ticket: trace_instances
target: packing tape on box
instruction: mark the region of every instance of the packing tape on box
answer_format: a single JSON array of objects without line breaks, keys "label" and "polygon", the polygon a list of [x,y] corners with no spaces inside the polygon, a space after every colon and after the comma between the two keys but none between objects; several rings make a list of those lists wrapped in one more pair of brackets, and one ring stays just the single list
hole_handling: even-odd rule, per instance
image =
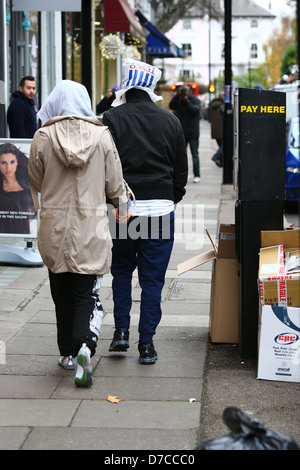
[{"label": "packing tape on box", "polygon": [[277,283],[278,299],[278,306],[287,307],[287,283],[285,278],[283,279],[279,279]]}]

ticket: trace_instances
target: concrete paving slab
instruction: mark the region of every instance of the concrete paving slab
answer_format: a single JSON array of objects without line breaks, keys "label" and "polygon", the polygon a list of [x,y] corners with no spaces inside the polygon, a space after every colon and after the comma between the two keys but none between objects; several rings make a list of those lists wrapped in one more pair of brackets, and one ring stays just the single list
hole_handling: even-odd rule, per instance
[{"label": "concrete paving slab", "polygon": [[180,358],[180,362],[176,359],[171,360],[170,357],[164,356],[160,354],[160,350],[158,349],[159,357],[155,365],[140,365],[138,361],[138,352],[132,353],[126,355],[117,354],[106,357],[102,357],[95,370],[94,375],[95,377],[110,376],[135,377],[142,374],[148,377],[184,377],[189,378],[202,377],[203,373],[203,366],[201,360],[197,362],[188,357]]},{"label": "concrete paving slab", "polygon": [[37,323],[44,323],[48,324],[52,323],[56,325],[56,318],[54,308],[47,310],[40,310],[31,318],[30,322]]},{"label": "concrete paving slab", "polygon": [[24,354],[24,356],[29,355],[59,355],[56,339],[55,337],[48,337],[46,336],[33,338],[28,336],[17,335],[19,336],[15,336],[9,340],[6,346],[6,350],[7,354],[12,354],[17,355]]},{"label": "concrete paving slab", "polygon": [[[173,315],[169,314],[167,315],[163,315],[159,327],[168,326],[179,326],[200,328],[208,326],[209,320],[207,316],[185,315],[184,314],[180,315]],[[103,320],[103,325],[109,325],[114,326],[114,319],[112,315],[106,315]],[[139,314],[131,314],[131,325],[137,325],[139,321]]]},{"label": "concrete paving slab", "polygon": [[0,450],[19,450],[22,446],[27,437],[31,430],[29,427],[11,427],[5,426],[7,427],[0,427]]},{"label": "concrete paving slab", "polygon": [[6,343],[7,343],[9,339],[16,335],[20,330],[20,329],[23,325],[18,322],[14,321],[5,321],[0,319],[0,340]]},{"label": "concrete paving slab", "polygon": [[[1,364],[0,369],[0,374],[6,376],[10,375],[33,376],[56,376],[60,378],[74,374],[74,372],[63,369],[58,363],[59,353],[51,355],[33,355],[27,354],[14,355],[6,354],[6,364]],[[99,360],[99,356],[94,356],[92,363],[94,368]]]},{"label": "concrete paving slab", "polygon": [[[196,402],[191,403],[160,401],[156,402],[150,401],[125,401],[118,404],[113,404],[106,401],[91,401],[85,400],[80,405],[71,425],[73,427],[97,427],[112,428],[135,429],[190,429],[199,427],[200,417],[200,403]],[[182,415],[186,417],[182,421]]]},{"label": "concrete paving slab", "polygon": [[173,300],[187,302],[199,302],[204,301],[208,302],[210,299],[210,283],[202,282],[195,282],[192,280],[185,280],[181,279],[173,282],[172,285],[172,289],[169,296],[169,300]]},{"label": "concrete paving slab", "polygon": [[199,315],[209,317],[210,305],[210,301],[203,301],[199,302],[191,301],[182,302],[174,300],[175,301],[167,301],[162,304],[162,308],[163,316],[166,315]]},{"label": "concrete paving slab", "polygon": [[15,310],[23,301],[24,303],[24,299],[30,298],[31,294],[31,290],[27,289],[14,289],[13,292],[13,296],[12,293],[9,289],[0,289],[1,307],[0,316],[2,311],[3,312],[11,312]]},{"label": "concrete paving slab", "polygon": [[106,400],[109,395],[114,396],[127,401],[163,401],[180,401],[188,403],[191,398],[195,398],[199,402],[201,398],[201,381],[198,377],[189,379],[176,377],[146,377],[142,374],[137,377],[106,377],[99,377],[94,375],[93,386],[89,389],[82,389],[74,387],[73,374],[70,372],[68,377],[64,377],[58,385],[51,398],[68,399],[83,399]]},{"label": "concrete paving slab", "polygon": [[[143,429],[142,434],[140,429],[129,429],[105,428],[69,427],[65,428],[57,427],[35,427],[27,438],[22,448],[26,450],[105,450],[105,456],[109,455],[106,451],[150,450],[155,452],[165,450],[171,451],[180,449],[185,450],[191,450],[195,448],[197,440],[197,430],[175,429]],[[99,458],[99,464],[103,463],[103,457],[100,453]]]},{"label": "concrete paving slab", "polygon": [[56,377],[26,376],[16,375],[18,376],[8,375],[0,375],[0,399],[7,398],[20,398],[24,399],[29,398],[50,398],[53,393],[56,389],[61,379],[60,377]]},{"label": "concrete paving slab", "polygon": [[55,324],[53,323],[39,323],[33,322],[32,320],[26,324],[18,333],[18,336],[29,337],[34,337],[32,338],[41,337],[49,337],[47,338],[54,337],[56,341],[57,333],[57,329]]},{"label": "concrete paving slab", "polygon": [[69,426],[76,411],[79,405],[79,401],[73,400],[28,399],[0,399],[0,426]]}]

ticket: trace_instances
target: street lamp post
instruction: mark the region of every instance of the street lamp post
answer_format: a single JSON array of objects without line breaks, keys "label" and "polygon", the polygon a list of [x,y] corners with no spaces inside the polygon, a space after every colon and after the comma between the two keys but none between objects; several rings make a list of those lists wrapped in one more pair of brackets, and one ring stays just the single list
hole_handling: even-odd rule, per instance
[{"label": "street lamp post", "polygon": [[225,99],[224,108],[223,131],[223,184],[233,184],[233,112],[231,100],[232,70],[231,69],[232,65],[231,54],[231,23],[232,17],[231,4],[231,0],[224,0],[225,12],[225,23],[224,27],[225,31]]}]

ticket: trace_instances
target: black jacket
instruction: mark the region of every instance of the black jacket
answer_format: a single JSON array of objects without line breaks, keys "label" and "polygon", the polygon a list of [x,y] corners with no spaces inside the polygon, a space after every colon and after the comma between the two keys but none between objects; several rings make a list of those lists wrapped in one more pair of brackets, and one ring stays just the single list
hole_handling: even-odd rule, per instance
[{"label": "black jacket", "polygon": [[113,101],[115,98],[115,96],[108,97],[110,98],[105,97],[97,104],[96,109],[97,114],[101,114],[103,113],[107,110],[111,108],[111,105]]},{"label": "black jacket", "polygon": [[136,89],[130,89],[126,94],[126,103],[105,112],[103,119],[103,124],[109,127],[119,153],[123,169],[124,178],[134,193],[137,199],[141,200],[158,199],[167,199],[172,200],[176,203],[180,201],[184,195],[188,172],[186,145],[180,122],[173,114],[154,103],[146,92]]},{"label": "black jacket", "polygon": [[199,137],[200,114],[200,110],[201,106],[199,99],[192,95],[191,95],[184,101],[179,93],[172,98],[169,104],[170,109],[174,110],[176,115],[181,122],[185,138],[190,139],[188,138]]},{"label": "black jacket", "polygon": [[24,93],[19,90],[13,93],[13,100],[10,105],[7,112],[7,119],[9,127],[10,133],[10,138],[27,138],[31,139],[38,127],[37,122],[36,114],[35,103],[33,99],[29,99]]}]

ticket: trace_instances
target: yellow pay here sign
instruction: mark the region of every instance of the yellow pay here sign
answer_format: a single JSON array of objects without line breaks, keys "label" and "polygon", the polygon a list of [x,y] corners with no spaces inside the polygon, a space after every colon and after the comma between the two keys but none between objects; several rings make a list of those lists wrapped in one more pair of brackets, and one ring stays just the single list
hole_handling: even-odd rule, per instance
[{"label": "yellow pay here sign", "polygon": [[240,111],[241,113],[256,114],[285,114],[286,108],[286,106],[265,105],[241,105],[240,107]]}]

